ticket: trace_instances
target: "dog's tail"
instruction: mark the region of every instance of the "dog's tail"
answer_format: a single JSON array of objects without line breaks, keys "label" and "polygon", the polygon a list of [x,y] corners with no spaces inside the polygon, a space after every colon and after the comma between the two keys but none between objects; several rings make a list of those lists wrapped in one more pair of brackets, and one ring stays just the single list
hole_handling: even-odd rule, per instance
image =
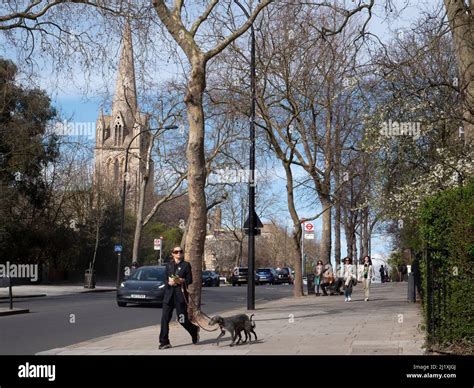
[{"label": "dog's tail", "polygon": [[254,315],[255,314],[251,314],[250,319],[252,329],[255,329],[256,325],[254,321],[252,319]]}]

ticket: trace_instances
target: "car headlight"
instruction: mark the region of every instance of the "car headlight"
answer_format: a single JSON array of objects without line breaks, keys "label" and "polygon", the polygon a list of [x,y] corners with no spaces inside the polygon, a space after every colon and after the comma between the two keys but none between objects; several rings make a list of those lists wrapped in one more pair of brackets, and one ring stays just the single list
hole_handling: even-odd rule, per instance
[{"label": "car headlight", "polygon": [[120,285],[121,288],[125,288],[125,284],[123,281]]},{"label": "car headlight", "polygon": [[163,284],[158,287],[160,289],[165,287],[165,284]]}]

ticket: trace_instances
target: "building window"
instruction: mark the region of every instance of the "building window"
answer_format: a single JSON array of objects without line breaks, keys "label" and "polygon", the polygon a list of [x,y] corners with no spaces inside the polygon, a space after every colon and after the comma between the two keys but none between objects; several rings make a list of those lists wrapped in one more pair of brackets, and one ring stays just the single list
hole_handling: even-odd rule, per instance
[{"label": "building window", "polygon": [[119,180],[119,163],[117,159],[115,159],[114,164],[114,180],[117,184]]}]

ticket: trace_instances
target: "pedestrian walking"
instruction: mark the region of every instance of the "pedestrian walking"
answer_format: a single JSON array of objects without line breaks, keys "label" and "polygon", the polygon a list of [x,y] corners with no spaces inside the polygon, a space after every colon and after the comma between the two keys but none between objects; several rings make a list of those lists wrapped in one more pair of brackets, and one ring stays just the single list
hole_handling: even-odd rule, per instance
[{"label": "pedestrian walking", "polygon": [[335,282],[334,286],[335,294],[338,295],[342,295],[344,292],[340,290],[344,283],[343,273],[344,267],[344,263],[343,261],[341,266],[341,264],[337,264],[335,274],[334,272],[335,278]]},{"label": "pedestrian walking", "polygon": [[316,267],[315,274],[315,278],[314,283],[315,281],[316,295],[318,296],[320,295],[320,291],[321,279],[323,271],[323,262],[320,260],[318,260]]},{"label": "pedestrian walking", "polygon": [[185,295],[187,287],[192,284],[192,275],[190,263],[184,261],[184,252],[182,248],[178,246],[172,250],[172,260],[166,266],[166,272],[168,280],[166,285],[162,311],[161,328],[159,340],[160,342],[159,349],[164,349],[171,348],[169,337],[169,324],[171,320],[174,308],[176,309],[177,319],[180,324],[186,329],[191,336],[193,344],[199,343],[199,327],[191,323],[188,317],[186,295]]},{"label": "pedestrian walking", "polygon": [[343,274],[344,284],[344,288],[345,302],[350,302],[351,300],[352,291],[353,283],[356,279],[353,268],[352,261],[349,257],[345,257],[344,261]]},{"label": "pedestrian walking", "polygon": [[372,264],[371,260],[369,256],[365,256],[364,258],[362,276],[363,286],[365,294],[365,301],[369,301],[370,287],[371,281],[373,274]]},{"label": "pedestrian walking", "polygon": [[383,265],[382,264],[379,270],[381,279],[381,283],[384,283],[385,281],[385,270]]}]

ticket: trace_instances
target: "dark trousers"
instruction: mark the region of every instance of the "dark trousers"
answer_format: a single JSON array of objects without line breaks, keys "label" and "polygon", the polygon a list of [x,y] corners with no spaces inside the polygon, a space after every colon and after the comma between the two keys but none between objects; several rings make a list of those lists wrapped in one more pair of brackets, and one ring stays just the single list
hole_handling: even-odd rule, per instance
[{"label": "dark trousers", "polygon": [[188,318],[187,307],[186,303],[181,303],[175,300],[177,298],[175,297],[170,300],[169,304],[163,302],[160,336],[159,338],[160,344],[169,344],[169,324],[172,318],[173,313],[173,309],[176,309],[177,318],[179,323],[187,330],[189,334],[193,337],[197,335],[197,326],[191,323]]},{"label": "dark trousers", "polygon": [[322,290],[324,295],[326,296],[328,295],[327,292],[326,288],[330,286],[330,283],[322,283],[321,286]]},{"label": "dark trousers", "polygon": [[343,284],[343,280],[342,278],[338,278],[335,282],[334,287],[336,293],[339,294],[340,292],[340,288],[341,288]]},{"label": "dark trousers", "polygon": [[341,279],[337,279],[332,283],[322,283],[321,286],[324,295],[328,295],[327,292],[328,287],[333,293],[339,294],[340,292],[340,287],[342,286],[343,282]]}]

